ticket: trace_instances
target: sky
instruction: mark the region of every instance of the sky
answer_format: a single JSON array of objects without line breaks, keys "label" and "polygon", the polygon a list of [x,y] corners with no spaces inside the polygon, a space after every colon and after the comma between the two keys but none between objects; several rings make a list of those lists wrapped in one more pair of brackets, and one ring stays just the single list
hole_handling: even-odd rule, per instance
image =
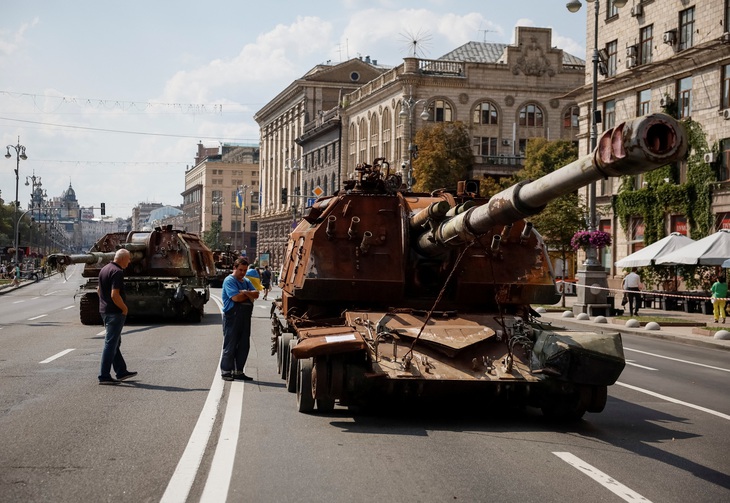
[{"label": "sky", "polygon": [[[418,40],[419,58],[435,59],[469,41],[512,43],[516,26],[552,27],[554,45],[585,60],[586,5],[575,15],[567,11],[564,0],[273,0],[252,2],[237,0],[145,0],[106,1],[92,0],[27,0],[7,3],[0,17],[0,136],[3,145],[24,145],[28,159],[19,163],[19,199],[23,208],[28,207],[32,186],[25,186],[26,177],[36,175],[49,197],[58,197],[72,184],[81,207],[98,207],[104,201],[108,216],[127,218],[139,202],[181,205],[185,169],[193,164],[199,141],[210,147],[222,142],[257,144],[260,132],[253,115],[293,81],[318,64],[369,56],[381,65],[398,66],[411,52],[413,39]],[[15,200],[16,150],[10,149],[11,159],[0,158],[0,196],[6,203]]]}]

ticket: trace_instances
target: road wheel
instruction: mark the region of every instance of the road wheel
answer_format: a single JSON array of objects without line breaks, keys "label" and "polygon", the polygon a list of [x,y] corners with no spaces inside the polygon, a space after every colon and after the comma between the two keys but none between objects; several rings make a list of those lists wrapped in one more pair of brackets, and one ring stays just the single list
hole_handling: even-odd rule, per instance
[{"label": "road wheel", "polygon": [[99,313],[99,300],[97,294],[85,294],[81,297],[80,304],[80,309],[79,314],[81,323],[85,325],[103,325],[103,321]]},{"label": "road wheel", "polygon": [[586,390],[589,392],[587,396],[582,388],[578,388],[572,392],[563,394],[554,393],[545,397],[541,407],[544,416],[550,420],[561,422],[573,422],[581,419],[587,410],[588,401],[585,399],[590,398],[590,389]]},{"label": "road wheel", "polygon": [[298,374],[297,370],[298,360],[293,354],[292,351],[298,342],[297,339],[293,339],[289,342],[288,355],[289,363],[287,376],[286,380],[287,384],[287,390],[292,393],[296,392],[296,386]]},{"label": "road wheel", "polygon": [[286,380],[289,368],[289,354],[289,343],[293,338],[293,334],[289,333],[285,333],[280,336],[281,344],[281,361],[282,363],[280,371],[280,375],[283,380]]},{"label": "road wheel", "polygon": [[330,412],[334,410],[335,404],[335,399],[331,398],[320,398],[316,400],[317,410],[321,412]]},{"label": "road wheel", "polygon": [[310,358],[297,360],[298,368],[298,376],[296,384],[296,392],[298,411],[304,413],[309,413],[314,410],[315,402],[313,395],[312,384],[312,359]]}]

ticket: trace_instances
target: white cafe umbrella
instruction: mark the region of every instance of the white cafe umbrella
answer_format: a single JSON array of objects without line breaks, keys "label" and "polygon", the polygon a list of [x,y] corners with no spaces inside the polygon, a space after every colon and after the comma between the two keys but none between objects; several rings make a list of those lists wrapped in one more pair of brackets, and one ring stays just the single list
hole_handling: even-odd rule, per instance
[{"label": "white cafe umbrella", "polygon": [[655,264],[674,265],[679,264],[717,266],[721,266],[730,256],[730,229],[722,229],[715,233],[666,255],[656,260]]},{"label": "white cafe umbrella", "polygon": [[666,255],[695,242],[695,241],[679,233],[675,232],[614,263],[617,268],[627,268],[648,266],[654,264],[656,260]]}]

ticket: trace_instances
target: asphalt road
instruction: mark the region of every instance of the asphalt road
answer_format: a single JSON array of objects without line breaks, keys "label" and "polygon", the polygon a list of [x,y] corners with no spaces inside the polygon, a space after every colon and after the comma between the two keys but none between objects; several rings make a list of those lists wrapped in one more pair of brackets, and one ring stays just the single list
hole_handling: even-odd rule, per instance
[{"label": "asphalt road", "polygon": [[122,348],[130,368],[139,372],[137,380],[115,387],[99,386],[96,379],[103,340],[102,327],[80,325],[73,295],[80,280],[78,266],[68,269],[67,280],[60,275],[0,296],[0,502],[154,501],[271,502],[369,501],[414,502],[469,501],[509,502],[730,501],[730,396],[727,392],[730,370],[729,352],[624,335],[627,368],[610,392],[606,410],[569,426],[548,423],[537,410],[511,411],[485,408],[478,400],[456,409],[435,402],[418,409],[381,409],[364,415],[338,406],[325,416],[296,413],[295,396],[287,392],[270,355],[269,302],[258,301],[254,311],[252,348],[247,373],[257,379],[251,383],[225,383],[218,378],[221,331],[216,289],[202,324],[130,325],[124,329]]}]

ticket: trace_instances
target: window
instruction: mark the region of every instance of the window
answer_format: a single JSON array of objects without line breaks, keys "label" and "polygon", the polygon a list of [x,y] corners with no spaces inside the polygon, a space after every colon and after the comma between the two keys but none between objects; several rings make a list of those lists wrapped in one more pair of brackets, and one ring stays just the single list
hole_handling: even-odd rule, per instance
[{"label": "window", "polygon": [[567,132],[571,132],[577,135],[579,128],[580,109],[576,104],[566,109],[563,115],[563,130]]},{"label": "window", "polygon": [[355,167],[356,163],[356,154],[357,150],[356,143],[357,136],[356,135],[356,128],[354,123],[352,123],[349,128],[349,171],[353,171]]},{"label": "window", "polygon": [[486,156],[490,156],[497,155],[497,138],[483,137],[474,137],[475,155]]},{"label": "window", "polygon": [[647,64],[652,62],[653,27],[653,24],[645,27],[640,30],[639,57],[639,64]]},{"label": "window", "polygon": [[718,181],[726,180],[730,179],[730,138],[720,140],[720,147],[718,163],[718,167],[719,171],[718,176]]},{"label": "window", "polygon": [[367,124],[365,119],[361,119],[359,126],[360,127],[359,144],[359,159],[358,159],[360,163],[366,162],[367,148]]},{"label": "window", "polygon": [[631,238],[630,242],[631,246],[631,254],[644,248],[644,231],[645,227],[643,218],[639,217],[632,217],[630,225],[631,227],[630,232]]},{"label": "window", "polygon": [[520,126],[541,127],[543,126],[543,113],[542,109],[538,106],[534,104],[530,104],[520,109],[519,114],[519,120],[518,122]]},{"label": "window", "polygon": [[680,51],[686,49],[693,47],[693,34],[695,26],[694,19],[694,6],[679,13],[679,43],[678,47]]},{"label": "window", "polygon": [[606,52],[608,53],[607,68],[607,76],[612,77],[616,75],[617,71],[617,64],[618,56],[617,58],[618,42],[615,40],[606,44]]},{"label": "window", "polygon": [[498,125],[498,112],[495,105],[490,102],[483,102],[478,104],[474,111],[473,118],[473,124]]},{"label": "window", "polygon": [[427,110],[429,116],[429,120],[436,122],[453,122],[453,114],[451,105],[444,100],[434,100],[429,103]]},{"label": "window", "polygon": [[611,18],[617,16],[618,16],[618,8],[612,0],[607,1],[608,5],[606,16],[607,18]]},{"label": "window", "polygon": [[375,158],[379,157],[378,153],[380,145],[379,132],[379,123],[377,114],[373,113],[370,120],[370,157],[369,162],[373,163]]},{"label": "window", "polygon": [[650,113],[651,89],[644,89],[646,90],[639,91],[637,97],[637,115],[640,116],[646,115]]},{"label": "window", "polygon": [[678,81],[678,87],[677,91],[678,101],[677,105],[678,107],[678,117],[683,118],[690,117],[692,109],[691,105],[692,97],[692,77],[687,77]]},{"label": "window", "polygon": [[614,127],[616,118],[615,113],[615,100],[612,100],[604,102],[604,109],[603,126],[605,131]]},{"label": "window", "polygon": [[[396,130],[394,148],[394,159],[399,160],[402,158],[402,139],[404,131],[403,121],[397,119],[396,124]],[[400,103],[399,103],[394,111],[393,117],[399,117],[401,108]]]},{"label": "window", "polygon": [[391,145],[391,126],[392,128],[390,111],[387,107],[383,112],[382,123],[382,155],[388,160],[394,159],[390,149]]},{"label": "window", "polygon": [[[723,66],[722,70],[721,93],[721,108],[725,109],[730,108],[730,64],[728,64]],[[730,0],[728,2],[730,6]]]}]

